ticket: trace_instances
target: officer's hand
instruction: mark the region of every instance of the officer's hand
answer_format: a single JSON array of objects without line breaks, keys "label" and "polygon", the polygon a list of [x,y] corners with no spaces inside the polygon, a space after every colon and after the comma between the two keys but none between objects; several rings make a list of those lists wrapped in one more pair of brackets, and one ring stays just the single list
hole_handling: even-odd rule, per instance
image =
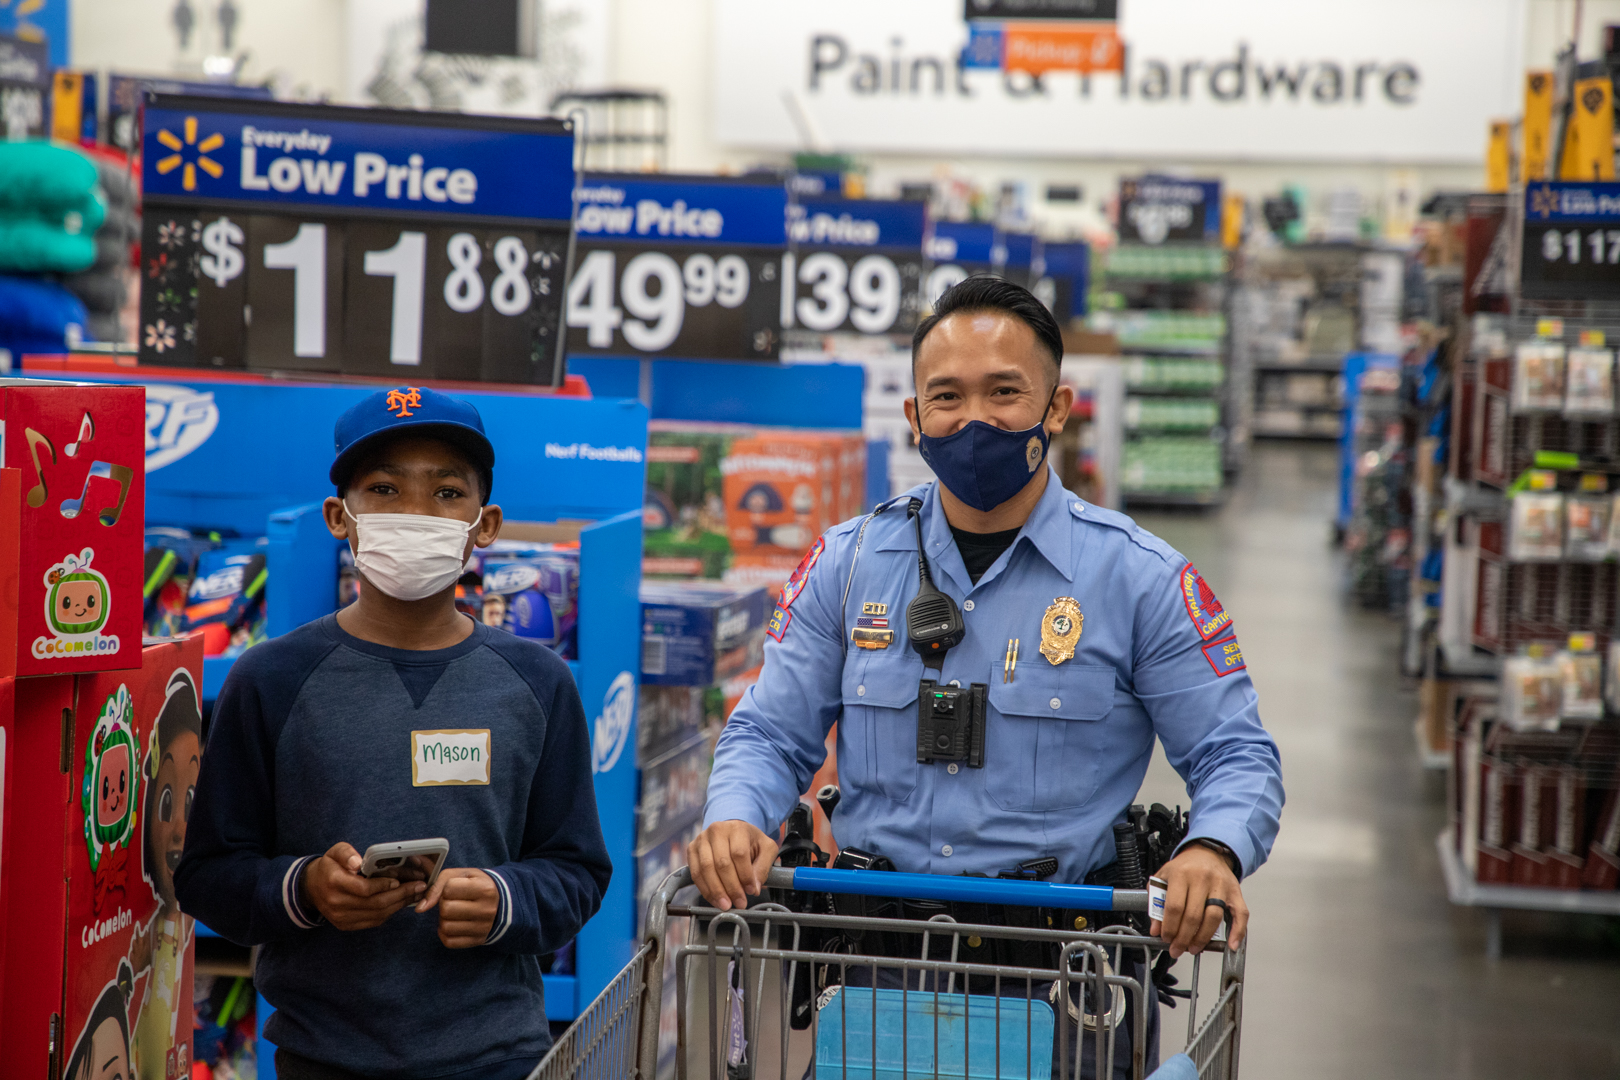
[{"label": "officer's hand", "polygon": [[1149,931],[1169,944],[1171,956],[1179,958],[1185,952],[1201,953],[1223,920],[1224,914],[1219,906],[1205,904],[1206,899],[1215,898],[1225,902],[1234,918],[1228,941],[1235,948],[1245,936],[1248,913],[1239,884],[1226,859],[1210,848],[1194,844],[1186,847],[1163,867],[1159,874],[1167,883],[1163,922],[1154,919]]},{"label": "officer's hand", "polygon": [[739,820],[727,820],[714,824],[702,832],[688,847],[687,855],[694,881],[705,899],[721,910],[747,907],[747,896],[759,894],[767,874],[779,851],[779,844],[752,824]]},{"label": "officer's hand", "polygon": [[416,901],[427,890],[424,882],[402,882],[394,877],[377,876],[367,879],[358,873],[363,861],[359,853],[347,842],[338,842],[323,857],[307,863],[300,877],[301,898],[312,905],[337,929],[345,931],[368,929],[381,925],[409,903]]}]

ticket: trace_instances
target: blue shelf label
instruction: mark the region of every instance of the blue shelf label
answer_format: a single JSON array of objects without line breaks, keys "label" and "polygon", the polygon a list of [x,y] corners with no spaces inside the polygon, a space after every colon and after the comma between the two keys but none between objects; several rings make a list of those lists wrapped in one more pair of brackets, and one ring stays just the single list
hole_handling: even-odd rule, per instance
[{"label": "blue shelf label", "polygon": [[788,209],[789,240],[798,246],[903,250],[921,253],[927,228],[927,204],[919,200],[873,200],[816,197],[804,199]]},{"label": "blue shelf label", "polygon": [[572,216],[573,135],[564,122],[460,115],[437,122],[381,110],[281,103],[256,104],[154,94],[146,106],[143,136],[143,183],[146,197],[188,203],[216,200],[291,208],[361,209],[395,214],[566,221]]},{"label": "blue shelf label", "polygon": [[977,222],[936,222],[933,227],[933,234],[929,241],[928,254],[934,261],[973,264],[990,264],[996,240],[996,229],[993,224]]},{"label": "blue shelf label", "polygon": [[1525,191],[1525,218],[1527,222],[1620,221],[1620,182],[1541,182],[1528,185]]},{"label": "blue shelf label", "polygon": [[659,245],[760,245],[782,247],[785,241],[784,219],[787,203],[785,187],[778,180],[693,176],[650,177],[639,174],[588,174],[579,189],[580,203],[577,230],[580,240],[619,240]]}]

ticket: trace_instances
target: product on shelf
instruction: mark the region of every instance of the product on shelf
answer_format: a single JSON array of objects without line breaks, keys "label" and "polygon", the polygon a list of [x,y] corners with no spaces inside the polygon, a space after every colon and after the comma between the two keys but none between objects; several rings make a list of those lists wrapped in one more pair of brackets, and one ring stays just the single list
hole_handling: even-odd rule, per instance
[{"label": "product on shelf", "polygon": [[1560,674],[1560,716],[1567,720],[1598,720],[1604,716],[1602,659],[1595,651],[1595,635],[1571,635],[1571,649],[1557,653],[1556,660]]},{"label": "product on shelf", "polygon": [[1555,659],[1538,655],[1512,656],[1503,661],[1502,678],[1501,719],[1514,731],[1551,731],[1558,729],[1562,697],[1561,668]]},{"label": "product on shelf", "polygon": [[642,620],[642,681],[644,686],[706,686],[718,683],[755,667],[762,661],[766,618],[770,607],[766,590],[704,582],[648,582],[641,584]]},{"label": "product on shelf", "polygon": [[203,553],[198,557],[196,575],[188,590],[181,628],[184,633],[202,632],[204,654],[212,656],[235,656],[266,637],[265,594],[268,576],[266,553],[267,539],[222,541],[218,547]]},{"label": "product on shelf", "polygon": [[736,424],[656,423],[649,433],[643,572],[647,578],[722,579],[730,583],[779,588],[817,537],[834,525],[861,512],[865,495],[865,444],[857,433],[764,428]]},{"label": "product on shelf", "polygon": [[482,553],[481,614],[483,623],[544,644],[565,659],[577,659],[577,636],[579,581],[579,547],[577,543],[538,543],[498,540]]},{"label": "product on shelf", "polygon": [[1563,531],[1564,495],[1556,492],[1521,492],[1511,501],[1511,523],[1508,553],[1510,559],[1516,561],[1557,561],[1564,556]]},{"label": "product on shelf", "polygon": [[1123,454],[1122,485],[1127,492],[1201,492],[1219,489],[1224,479],[1220,445],[1207,437],[1145,437],[1125,444]]},{"label": "product on shelf", "polygon": [[1612,414],[1615,408],[1614,381],[1614,355],[1613,350],[1579,348],[1568,351],[1566,381],[1563,409],[1566,415],[1603,417]]},{"label": "product on shelf", "polygon": [[1564,407],[1564,391],[1565,347],[1561,342],[1533,340],[1520,343],[1515,350],[1512,406],[1515,410],[1532,411],[1540,410],[1557,411]]},{"label": "product on shelf", "polygon": [[1602,560],[1609,555],[1609,534],[1612,499],[1606,495],[1588,495],[1570,494],[1565,501],[1564,555],[1567,559],[1586,561]]},{"label": "product on shelf", "polygon": [[220,542],[217,534],[197,535],[193,530],[154,525],[145,530],[145,556],[143,570],[143,634],[147,637],[174,637],[183,633],[188,594],[197,574],[198,562],[203,553],[214,549]]}]

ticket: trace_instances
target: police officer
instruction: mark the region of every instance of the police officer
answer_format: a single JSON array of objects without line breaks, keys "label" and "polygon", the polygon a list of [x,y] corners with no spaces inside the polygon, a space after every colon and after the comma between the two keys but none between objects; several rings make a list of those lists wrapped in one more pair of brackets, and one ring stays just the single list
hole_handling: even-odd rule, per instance
[{"label": "police officer", "polygon": [[[943,655],[926,658],[908,642],[907,607],[919,593],[918,543],[907,496],[828,531],[800,563],[772,616],[761,676],[734,711],[717,745],[703,831],[688,849],[694,880],[705,897],[721,909],[746,906],[778,852],[777,831],[825,759],[825,735],[835,720],[841,801],[833,825],[837,842],[886,856],[903,872],[997,874],[1044,856],[1058,861],[1050,880],[1076,883],[1116,858],[1112,829],[1139,790],[1157,736],[1192,796],[1188,838],[1160,872],[1168,886],[1164,920],[1151,926],[1175,956],[1203,950],[1229,908],[1234,944],[1243,938],[1248,915],[1239,882],[1269,854],[1284,798],[1277,749],[1259,720],[1257,699],[1227,614],[1195,567],[1123,514],[1086,503],[1064,489],[1047,462],[1049,443],[1068,417],[1074,392],[1058,382],[1062,335],[1053,317],[1028,290],[996,278],[973,277],[945,292],[913,338],[914,397],[904,407],[922,454],[939,479],[913,490],[931,580],[959,609],[966,635]],[[985,683],[982,764],[956,759],[918,762],[919,688],[924,678],[955,689]]]}]

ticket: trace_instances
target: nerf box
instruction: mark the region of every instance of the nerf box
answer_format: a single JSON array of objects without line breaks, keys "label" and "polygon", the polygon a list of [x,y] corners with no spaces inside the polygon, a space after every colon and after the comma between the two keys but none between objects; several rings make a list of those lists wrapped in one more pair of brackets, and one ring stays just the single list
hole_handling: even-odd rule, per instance
[{"label": "nerf box", "polygon": [[565,659],[577,659],[577,637],[580,553],[578,543],[534,543],[522,541],[498,541],[482,554],[481,609],[484,623],[541,642]]},{"label": "nerf box", "polygon": [[137,668],[141,665],[143,536],[145,505],[145,391],[143,387],[23,380],[0,380],[0,465],[15,471],[9,484],[0,487],[0,520],[0,537],[16,536],[16,545],[0,542],[0,553],[15,551],[16,565],[0,568],[16,582],[15,593],[7,595],[0,622],[15,624],[15,642],[0,642],[0,675],[30,676]]},{"label": "nerf box", "polygon": [[765,624],[770,604],[764,588],[740,588],[713,582],[651,582],[643,582],[640,592],[642,607],[642,685],[647,686],[704,686],[719,683],[762,663]]}]

